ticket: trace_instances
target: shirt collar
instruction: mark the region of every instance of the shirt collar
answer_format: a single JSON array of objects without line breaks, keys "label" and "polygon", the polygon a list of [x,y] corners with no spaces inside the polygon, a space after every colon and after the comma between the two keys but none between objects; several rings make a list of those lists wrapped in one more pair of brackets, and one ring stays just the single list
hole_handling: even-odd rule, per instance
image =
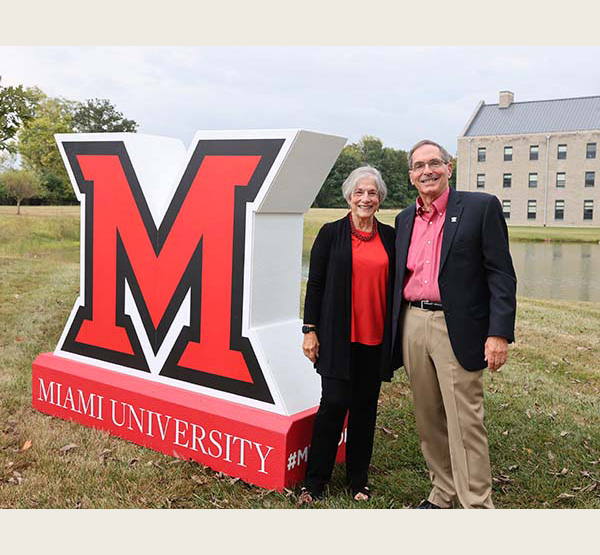
[{"label": "shirt collar", "polygon": [[[447,207],[450,189],[449,185],[445,191],[432,202],[433,211],[439,213],[437,214],[443,215]],[[421,198],[418,195],[416,202],[416,209],[419,216],[423,217],[425,213],[424,204]]]}]

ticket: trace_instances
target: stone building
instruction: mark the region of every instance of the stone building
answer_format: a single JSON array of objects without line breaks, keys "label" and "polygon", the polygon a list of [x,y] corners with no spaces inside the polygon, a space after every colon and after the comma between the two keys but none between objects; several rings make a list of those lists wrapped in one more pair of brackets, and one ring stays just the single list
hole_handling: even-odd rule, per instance
[{"label": "stone building", "polygon": [[538,101],[516,102],[511,91],[501,91],[498,104],[479,103],[458,140],[458,158],[457,189],[488,192],[499,197],[508,225],[600,226],[600,96]]}]

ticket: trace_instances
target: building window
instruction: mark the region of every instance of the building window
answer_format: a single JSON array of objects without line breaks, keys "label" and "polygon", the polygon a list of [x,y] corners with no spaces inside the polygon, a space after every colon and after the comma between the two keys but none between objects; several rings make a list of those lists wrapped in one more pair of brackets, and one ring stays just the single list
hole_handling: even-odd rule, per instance
[{"label": "building window", "polygon": [[559,144],[558,147],[557,154],[557,158],[560,159],[566,159],[567,157],[567,145],[565,144]]},{"label": "building window", "polygon": [[477,154],[477,158],[478,162],[485,162],[486,160],[486,147],[478,147]]},{"label": "building window", "polygon": [[537,209],[537,201],[535,200],[528,200],[527,207],[527,219],[530,220],[534,220],[536,219]]},{"label": "building window", "polygon": [[556,187],[559,188],[564,188],[566,184],[566,174],[563,172],[558,172],[556,175]]},{"label": "building window", "polygon": [[502,200],[502,209],[505,219],[510,219],[511,205],[511,200],[509,199],[507,200]]},{"label": "building window", "polygon": [[594,187],[595,183],[595,172],[591,171],[589,172],[585,172],[585,187]]},{"label": "building window", "polygon": [[586,220],[592,220],[593,218],[593,200],[584,200],[583,207],[583,219]]},{"label": "building window", "polygon": [[564,220],[564,215],[565,201],[563,200],[556,200],[555,203],[555,220]]},{"label": "building window", "polygon": [[503,188],[510,188],[512,183],[512,174],[508,173],[504,173],[506,174],[503,174]]},{"label": "building window", "polygon": [[505,146],[504,149],[504,161],[512,161],[513,155],[513,147],[511,146]]},{"label": "building window", "polygon": [[539,145],[531,145],[530,148],[529,155],[529,159],[532,160],[538,160],[539,158]]},{"label": "building window", "polygon": [[596,157],[596,143],[587,143],[586,148],[586,158],[589,159],[595,159]]},{"label": "building window", "polygon": [[484,188],[485,186],[485,174],[477,174],[477,188]]},{"label": "building window", "polygon": [[529,188],[537,188],[538,182],[538,174],[536,173],[529,173],[529,178],[528,185],[529,183]]}]

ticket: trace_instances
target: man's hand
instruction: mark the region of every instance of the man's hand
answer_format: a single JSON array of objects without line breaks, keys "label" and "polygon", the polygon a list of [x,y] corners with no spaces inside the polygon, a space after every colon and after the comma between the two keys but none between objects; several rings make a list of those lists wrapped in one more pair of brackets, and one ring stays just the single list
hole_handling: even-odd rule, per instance
[{"label": "man's hand", "polygon": [[502,365],[504,365],[508,357],[508,341],[506,338],[497,336],[489,336],[486,341],[485,346],[485,359],[488,364],[488,369],[493,372],[499,370]]},{"label": "man's hand", "polygon": [[311,362],[315,363],[318,357],[319,353],[319,341],[316,332],[311,332],[304,335],[303,345],[302,348],[305,356],[307,356],[311,361]]}]

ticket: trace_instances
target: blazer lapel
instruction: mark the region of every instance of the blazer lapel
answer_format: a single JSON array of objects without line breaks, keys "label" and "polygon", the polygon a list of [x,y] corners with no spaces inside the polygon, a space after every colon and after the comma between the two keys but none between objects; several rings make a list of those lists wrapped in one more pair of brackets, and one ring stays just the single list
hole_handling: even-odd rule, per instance
[{"label": "blazer lapel", "polygon": [[[380,233],[380,237],[383,245],[390,259],[391,260],[395,260],[394,251],[394,238],[390,238],[387,234]],[[381,222],[375,218],[379,226]]]},{"label": "blazer lapel", "polygon": [[402,302],[402,296],[408,251],[412,234],[414,218],[416,211],[416,205],[412,204],[401,212],[397,220],[396,235],[396,270],[394,278],[394,293],[392,323],[392,347],[395,342]]},{"label": "blazer lapel", "polygon": [[401,213],[396,231],[396,279],[403,280],[406,268],[407,257],[413,228],[414,219],[416,211],[416,205],[413,203],[412,205],[404,209]]},{"label": "blazer lapel", "polygon": [[442,247],[441,249],[439,273],[441,273],[445,263],[458,227],[460,225],[460,221],[463,208],[460,196],[455,190],[450,189],[443,231]]}]

